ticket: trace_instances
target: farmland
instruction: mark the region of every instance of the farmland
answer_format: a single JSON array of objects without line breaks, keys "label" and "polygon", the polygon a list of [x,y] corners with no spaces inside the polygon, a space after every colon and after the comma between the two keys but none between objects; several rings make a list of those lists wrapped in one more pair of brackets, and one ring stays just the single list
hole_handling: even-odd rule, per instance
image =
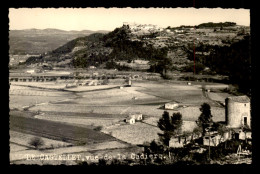
[{"label": "farmland", "polygon": [[[176,109],[167,111],[171,114],[175,112],[180,112],[183,117],[183,131],[192,131],[196,126],[195,122],[200,114],[199,108],[202,103],[206,102],[211,104],[211,109],[214,121],[224,121],[225,117],[224,108],[220,106],[216,103],[224,100],[225,97],[231,95],[219,91],[205,95],[202,90],[202,84],[198,83],[193,85],[189,85],[185,82],[177,81],[164,81],[134,80],[131,87],[119,88],[122,82],[111,82],[113,84],[93,86],[78,86],[74,88],[65,88],[66,82],[12,82],[10,86],[10,99],[9,103],[10,109],[10,144],[12,161],[18,164],[43,164],[43,161],[30,161],[24,160],[24,155],[28,153],[39,154],[41,153],[28,144],[29,140],[33,137],[39,137],[43,139],[45,143],[42,149],[48,149],[48,153],[54,152],[60,154],[72,153],[79,154],[103,154],[107,153],[116,154],[117,152],[124,153],[132,153],[129,149],[136,150],[137,146],[158,138],[157,134],[161,132],[157,126],[157,122],[164,111],[164,104],[170,102],[176,102],[180,105]],[[131,113],[143,113],[143,120],[132,125],[124,122],[124,119]],[[64,163],[64,161],[56,161],[52,164],[59,164]],[[208,83],[211,89],[214,87],[214,83]],[[66,163],[68,164],[76,164],[76,161]]]},{"label": "farmland", "polygon": [[114,138],[110,136],[92,130],[92,129],[80,127],[53,122],[38,119],[36,120],[33,118],[29,118],[18,116],[12,116],[11,114],[10,119],[10,126],[11,130],[20,131],[20,132],[29,133],[37,135],[41,135],[41,136],[58,140],[63,140],[66,142],[77,144],[78,142],[86,144],[96,143],[101,141],[105,141],[114,140]]}]

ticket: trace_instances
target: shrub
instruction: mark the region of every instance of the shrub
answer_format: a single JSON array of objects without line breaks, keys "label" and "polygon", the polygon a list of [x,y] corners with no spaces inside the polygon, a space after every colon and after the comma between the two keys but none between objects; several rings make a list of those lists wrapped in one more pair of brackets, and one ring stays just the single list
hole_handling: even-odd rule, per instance
[{"label": "shrub", "polygon": [[82,146],[86,145],[86,141],[84,140],[79,140],[81,141],[77,141],[76,145],[78,146]]},{"label": "shrub", "polygon": [[97,126],[97,127],[93,129],[96,131],[101,131],[103,127],[101,126]]},{"label": "shrub", "polygon": [[41,138],[37,137],[32,137],[34,138],[31,138],[28,144],[35,147],[37,149],[41,146],[45,145],[44,144],[44,142]]}]

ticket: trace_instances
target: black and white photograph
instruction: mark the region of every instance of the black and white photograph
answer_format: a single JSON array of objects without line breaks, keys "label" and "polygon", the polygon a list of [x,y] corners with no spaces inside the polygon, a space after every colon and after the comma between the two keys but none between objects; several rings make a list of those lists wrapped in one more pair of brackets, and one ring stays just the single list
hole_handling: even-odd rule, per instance
[{"label": "black and white photograph", "polygon": [[117,8],[92,7],[82,8],[9,8],[9,123],[9,165],[54,165],[79,166],[83,165],[94,166],[156,166],[181,164],[188,165],[201,165],[252,164],[251,72],[251,43],[250,10],[241,8],[135,8],[131,7]]}]

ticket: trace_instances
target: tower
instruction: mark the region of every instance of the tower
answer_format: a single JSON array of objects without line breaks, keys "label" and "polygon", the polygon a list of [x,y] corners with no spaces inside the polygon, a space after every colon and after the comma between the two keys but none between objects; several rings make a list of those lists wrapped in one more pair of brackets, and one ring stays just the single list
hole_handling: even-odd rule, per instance
[{"label": "tower", "polygon": [[228,127],[233,128],[240,128],[246,125],[249,125],[247,126],[251,127],[251,114],[250,99],[246,96],[233,96],[235,97],[230,97],[226,98],[225,103],[226,101],[226,114],[225,112],[226,119],[226,123]]}]

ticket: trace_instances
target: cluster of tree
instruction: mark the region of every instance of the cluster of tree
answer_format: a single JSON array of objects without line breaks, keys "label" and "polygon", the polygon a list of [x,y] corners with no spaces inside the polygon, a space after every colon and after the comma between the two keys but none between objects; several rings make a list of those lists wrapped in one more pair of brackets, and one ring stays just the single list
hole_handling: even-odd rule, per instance
[{"label": "cluster of tree", "polygon": [[116,69],[120,71],[127,71],[131,70],[131,68],[127,66],[123,65],[120,65],[114,61],[113,62],[113,58],[111,61],[106,62],[106,64],[105,68],[108,69]]},{"label": "cluster of tree", "polygon": [[221,23],[223,22],[218,23],[208,22],[209,23],[204,23],[200,24],[197,26],[195,27],[198,28],[203,28],[208,27],[212,28],[217,27],[227,27],[234,26],[237,24],[234,22],[227,22]]},{"label": "cluster of tree", "polygon": [[[210,68],[211,72],[216,72],[217,74],[229,76],[230,83],[234,84],[239,86],[239,91],[246,94],[250,96],[251,80],[251,66],[250,43],[250,36],[246,35],[243,39],[228,46],[210,45],[200,44],[196,46],[196,52],[210,52],[210,55],[199,54],[201,55],[196,54],[195,57],[196,64],[195,65],[196,73],[199,73],[205,66]],[[186,49],[188,55],[188,59],[193,61],[194,57],[193,46],[189,45]],[[193,72],[193,65],[188,65],[182,70]]]},{"label": "cluster of tree", "polygon": [[41,55],[39,56],[32,56],[27,59],[25,63],[28,64],[36,63],[43,62],[44,62],[43,56]]},{"label": "cluster of tree", "polygon": [[72,63],[73,67],[81,68],[85,68],[91,66],[95,66],[97,67],[102,64],[102,63],[107,61],[108,57],[107,55],[101,52],[101,53],[99,52],[96,54],[93,53],[93,49],[82,49],[74,54],[74,59],[72,59]]},{"label": "cluster of tree", "polygon": [[239,86],[239,91],[247,94],[250,95],[251,83],[251,65],[250,44],[250,37],[245,35],[244,39],[232,44],[231,45],[230,47],[226,46],[222,47],[216,45],[214,50],[205,60],[205,65],[209,67],[212,70],[219,74],[226,75],[228,75],[231,83],[236,84]]},{"label": "cluster of tree", "polygon": [[[113,48],[113,50],[109,56],[108,57],[109,59],[122,60],[127,60],[131,61],[135,59],[140,58],[147,60],[158,59],[165,56],[165,53],[167,56],[167,50],[166,52],[165,48],[159,49],[154,48],[152,45],[148,45],[144,46],[144,42],[142,41],[133,41],[129,40],[128,30],[124,28],[118,28],[114,30],[115,31],[109,33],[103,37],[103,41],[105,42],[104,46]],[[155,33],[148,37],[155,37],[152,35],[156,35],[157,34]]]}]

